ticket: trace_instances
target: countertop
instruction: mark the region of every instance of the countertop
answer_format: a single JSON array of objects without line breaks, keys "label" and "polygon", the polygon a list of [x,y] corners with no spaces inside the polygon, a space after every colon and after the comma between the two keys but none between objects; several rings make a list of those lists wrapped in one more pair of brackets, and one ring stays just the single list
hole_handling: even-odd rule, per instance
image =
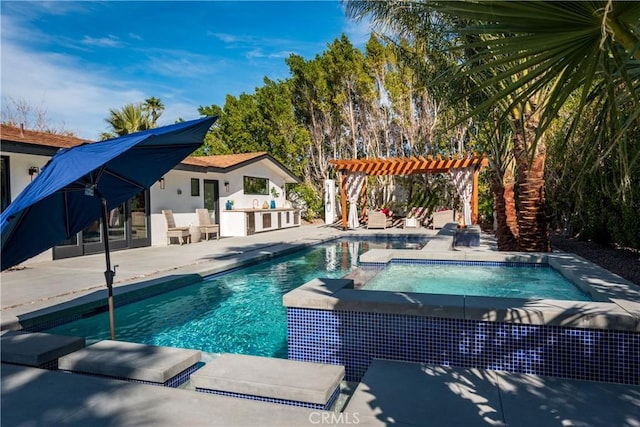
[{"label": "countertop", "polygon": [[225,209],[225,212],[273,212],[292,211],[296,211],[300,209],[293,208],[277,207],[272,209],[270,208],[265,209],[263,208],[235,208],[231,210],[229,210]]}]

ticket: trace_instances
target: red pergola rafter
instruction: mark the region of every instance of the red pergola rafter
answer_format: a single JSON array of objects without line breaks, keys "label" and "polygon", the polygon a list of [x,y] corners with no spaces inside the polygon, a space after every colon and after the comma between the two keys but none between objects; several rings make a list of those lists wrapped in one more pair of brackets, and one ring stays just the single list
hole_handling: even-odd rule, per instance
[{"label": "red pergola rafter", "polygon": [[[339,172],[346,174],[359,172],[372,176],[405,176],[417,174],[440,173],[448,173],[451,169],[474,168],[473,183],[473,191],[471,207],[472,213],[472,222],[477,224],[478,210],[478,175],[481,169],[489,164],[485,154],[472,154],[456,154],[452,156],[447,155],[443,158],[440,154],[434,157],[430,155],[417,157],[413,156],[409,158],[404,157],[343,160],[329,160],[330,164]],[[346,179],[341,179],[342,215],[343,228],[346,228],[346,191],[345,187]]]}]

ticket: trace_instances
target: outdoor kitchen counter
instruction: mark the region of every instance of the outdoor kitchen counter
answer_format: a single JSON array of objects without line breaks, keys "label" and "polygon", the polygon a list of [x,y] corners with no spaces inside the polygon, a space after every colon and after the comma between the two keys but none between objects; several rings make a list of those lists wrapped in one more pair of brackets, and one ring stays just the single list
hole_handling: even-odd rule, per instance
[{"label": "outdoor kitchen counter", "polygon": [[299,211],[299,209],[293,208],[276,207],[276,208],[271,209],[271,208],[266,209],[262,208],[235,208],[231,210],[225,210],[225,212],[265,212],[284,212],[288,211],[290,212]]},{"label": "outdoor kitchen counter", "polygon": [[260,232],[264,232],[293,227],[300,226],[300,210],[294,208],[278,207],[273,209],[255,208],[240,208],[221,211],[221,218],[223,222],[221,228],[222,232],[222,236],[245,236]]}]

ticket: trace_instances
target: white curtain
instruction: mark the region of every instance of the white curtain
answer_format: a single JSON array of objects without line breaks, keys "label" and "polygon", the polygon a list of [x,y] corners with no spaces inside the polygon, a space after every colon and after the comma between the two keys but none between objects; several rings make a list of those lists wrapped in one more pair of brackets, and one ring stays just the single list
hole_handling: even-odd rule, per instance
[{"label": "white curtain", "polygon": [[362,172],[349,173],[346,178],[346,192],[349,203],[348,222],[348,228],[353,229],[359,227],[359,217],[357,209],[357,202],[366,178],[366,174]]},{"label": "white curtain", "polygon": [[450,169],[451,180],[458,194],[462,200],[463,206],[463,214],[465,225],[471,225],[472,222],[471,217],[471,200],[473,188],[473,177],[474,169],[471,167],[467,168]]},{"label": "white curtain", "polygon": [[354,268],[358,266],[358,258],[359,246],[359,242],[355,241],[349,241],[348,244],[350,258],[351,266],[352,267]]},{"label": "white curtain", "polygon": [[338,263],[337,258],[337,254],[336,247],[335,245],[331,245],[325,248],[325,262],[327,271],[332,271],[336,269]]}]

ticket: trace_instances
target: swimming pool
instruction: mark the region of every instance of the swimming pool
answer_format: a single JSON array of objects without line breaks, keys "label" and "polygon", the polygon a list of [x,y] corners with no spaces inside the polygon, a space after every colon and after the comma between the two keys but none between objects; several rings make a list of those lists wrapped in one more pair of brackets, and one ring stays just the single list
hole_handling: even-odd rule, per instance
[{"label": "swimming pool", "polygon": [[[405,248],[420,248],[428,241],[423,236],[406,236],[402,238],[390,240],[385,238],[365,239],[347,238],[320,245],[223,274],[212,276],[199,283],[147,298],[117,308],[115,314],[117,340],[165,346],[197,349],[209,353],[234,353],[287,358],[287,311],[282,305],[282,295],[316,277],[342,277],[358,265],[358,255],[373,247],[390,246]],[[108,314],[105,312],[45,330],[52,334],[83,336],[89,343],[110,338]]]},{"label": "swimming pool", "polygon": [[411,262],[413,263],[392,263],[369,280],[359,289],[456,295],[516,298],[539,298],[574,301],[593,301],[590,297],[584,293],[552,268],[547,266],[513,264],[505,263],[498,264],[484,263],[471,265],[457,262],[427,263]]}]

